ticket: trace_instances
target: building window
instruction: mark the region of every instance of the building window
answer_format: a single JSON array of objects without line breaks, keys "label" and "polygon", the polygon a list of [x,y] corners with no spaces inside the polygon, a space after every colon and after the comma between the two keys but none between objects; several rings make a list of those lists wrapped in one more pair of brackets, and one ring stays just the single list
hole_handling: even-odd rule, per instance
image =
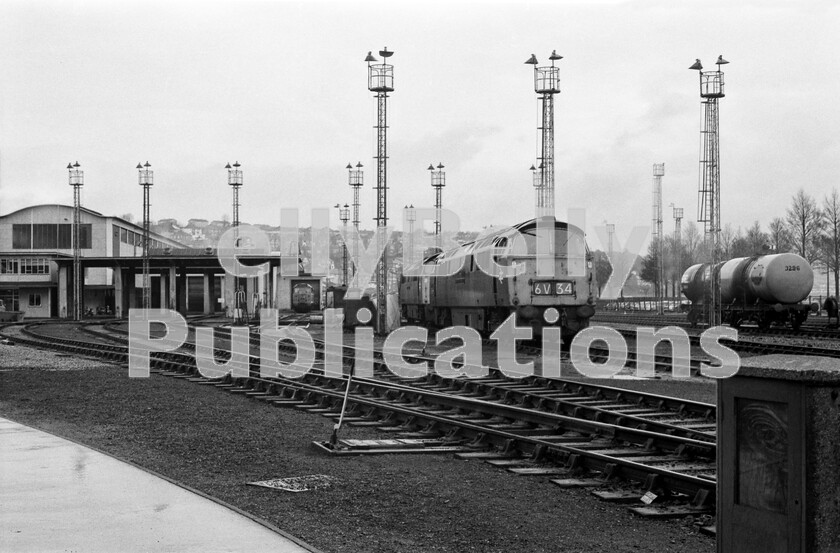
[{"label": "building window", "polygon": [[40,307],[41,305],[41,295],[39,294],[30,294],[29,297],[29,306],[32,307]]},{"label": "building window", "polygon": [[81,249],[92,249],[92,224],[81,224],[79,228],[79,240]]},{"label": "building window", "polygon": [[128,244],[128,230],[124,228],[120,227],[120,242],[123,243]]},{"label": "building window", "polygon": [[[13,224],[13,249],[72,249],[72,225],[68,224]],[[92,249],[92,224],[81,224],[79,228],[80,236],[80,248],[85,249]]]},{"label": "building window", "polygon": [[0,259],[0,274],[19,274],[19,261],[16,259]]},{"label": "building window", "polygon": [[0,289],[0,298],[5,306],[7,311],[20,311],[19,302],[18,289]]},{"label": "building window", "polygon": [[72,249],[72,224],[59,224],[58,229],[58,249]]},{"label": "building window", "polygon": [[32,249],[57,249],[57,225],[53,224],[32,224]]},{"label": "building window", "polygon": [[13,249],[32,249],[31,225],[27,224],[13,224],[13,246],[12,244]]}]

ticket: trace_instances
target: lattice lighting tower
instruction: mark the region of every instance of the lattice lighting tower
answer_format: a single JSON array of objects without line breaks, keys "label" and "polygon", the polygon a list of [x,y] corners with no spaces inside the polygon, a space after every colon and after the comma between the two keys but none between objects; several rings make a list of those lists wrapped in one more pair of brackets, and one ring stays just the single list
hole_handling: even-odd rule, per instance
[{"label": "lattice lighting tower", "polygon": [[435,228],[435,245],[439,252],[442,248],[442,190],[445,186],[445,176],[444,167],[440,161],[436,169],[433,163],[429,165],[428,169],[431,175],[431,185],[435,191],[435,207],[436,211]]},{"label": "lattice lighting tower", "polygon": [[143,309],[151,309],[151,295],[149,250],[150,238],[150,189],[153,184],[153,172],[148,161],[144,164],[138,163],[137,167],[139,178],[139,183],[143,188],[143,245],[142,286],[143,290],[142,295],[142,303]]},{"label": "lattice lighting tower", "polygon": [[657,254],[656,273],[659,284],[657,288],[657,312],[660,316],[664,314],[663,302],[665,295],[663,288],[664,286],[664,245],[662,195],[661,180],[664,175],[664,163],[659,164],[653,164],[653,216],[652,220],[653,226],[653,241]]},{"label": "lattice lighting tower", "polygon": [[81,217],[81,198],[80,196],[84,178],[83,171],[79,169],[80,165],[77,160],[76,164],[68,163],[67,167],[69,174],[69,184],[73,187],[74,199],[74,208],[72,232],[73,262],[73,321],[81,321],[83,312],[82,307],[83,290],[84,276],[81,270],[81,246],[80,239]]},{"label": "lattice lighting tower", "polygon": [[[347,224],[350,219],[350,209],[348,204],[344,204],[343,208],[339,203],[335,206],[339,211],[339,218],[342,222],[344,235],[347,236]],[[345,242],[343,246],[342,272],[343,276],[343,286],[347,287],[348,279],[348,250]]]},{"label": "lattice lighting tower", "polygon": [[[386,240],[385,231],[387,224],[387,102],[388,92],[394,91],[394,81],[393,66],[385,61],[394,54],[385,48],[378,53],[383,59],[382,63],[375,63],[379,61],[369,52],[365,59],[368,65],[368,90],[376,93],[377,103],[377,180],[376,184],[377,200],[376,219],[377,225],[377,240]],[[381,335],[387,333],[387,299],[388,265],[387,250],[384,244],[380,244],[378,249],[382,254],[376,273],[377,309],[377,320],[375,328],[376,332]]]},{"label": "lattice lighting tower", "polygon": [[[355,165],[355,170],[350,162],[347,166],[348,172],[349,184],[353,190],[353,214],[352,221],[355,229],[355,233],[352,239],[353,243],[353,254],[352,258],[355,260],[359,259],[359,237],[360,215],[360,189],[363,185],[364,179],[363,166],[360,161]],[[354,266],[354,275],[357,269]]]},{"label": "lattice lighting tower", "polygon": [[406,220],[408,223],[408,247],[409,257],[408,255],[409,264],[413,265],[415,256],[414,255],[414,224],[416,220],[416,210],[413,205],[408,206],[404,206]]},{"label": "lattice lighting tower", "polygon": [[235,228],[240,225],[239,209],[241,204],[239,198],[239,190],[243,184],[243,171],[240,169],[241,165],[237,161],[232,165],[228,162],[225,167],[228,172],[228,184],[232,187],[233,193],[233,208],[232,217],[233,215],[232,226]]},{"label": "lattice lighting tower", "polygon": [[682,276],[681,263],[681,223],[684,213],[684,209],[675,207],[673,203],[669,205],[673,210],[673,217],[675,221],[674,234],[675,265],[675,272],[678,279]]},{"label": "lattice lighting tower", "polygon": [[[537,169],[533,163],[530,168],[530,170],[532,173],[532,177],[533,185],[535,193],[535,216],[538,217],[541,215],[541,202],[542,194],[541,180],[542,176],[540,171],[539,173]],[[542,164],[539,165],[542,167]]]},{"label": "lattice lighting tower", "polygon": [[534,54],[524,63],[534,65],[534,72],[535,92],[541,95],[540,100],[542,104],[542,118],[540,128],[541,142],[540,155],[538,156],[539,166],[540,182],[537,188],[537,216],[555,215],[554,199],[555,195],[554,184],[554,95],[560,92],[559,83],[559,68],[555,67],[554,62],[563,58],[553,50],[549,58],[552,65],[540,67]]},{"label": "lattice lighting tower", "polygon": [[709,326],[721,325],[720,286],[719,274],[716,269],[720,255],[720,232],[721,228],[720,201],[719,130],[718,98],[724,98],[724,78],[720,66],[730,63],[723,59],[721,54],[716,61],[717,69],[712,71],[703,71],[699,58],[689,69],[699,71],[700,94],[704,108],[704,120],[701,134],[703,141],[700,157],[700,171],[698,201],[698,222],[705,223],[706,237],[711,246],[711,262],[707,305]]},{"label": "lattice lighting tower", "polygon": [[608,251],[608,257],[610,258],[610,262],[612,265],[612,258],[614,250],[613,247],[613,239],[615,232],[615,224],[606,224],[606,226],[608,237],[608,243],[607,247]]},{"label": "lattice lighting tower", "polygon": [[[240,225],[240,212],[239,214],[240,202],[239,193],[243,183],[243,171],[240,169],[241,165],[236,161],[232,166],[228,161],[225,168],[228,172],[228,183],[232,190],[232,226],[234,229],[234,249],[238,247],[239,243],[238,228]],[[234,299],[235,309],[245,309],[241,304],[245,295],[239,293],[241,282],[239,276],[235,274],[234,279]],[[243,312],[239,311],[240,315]]]}]

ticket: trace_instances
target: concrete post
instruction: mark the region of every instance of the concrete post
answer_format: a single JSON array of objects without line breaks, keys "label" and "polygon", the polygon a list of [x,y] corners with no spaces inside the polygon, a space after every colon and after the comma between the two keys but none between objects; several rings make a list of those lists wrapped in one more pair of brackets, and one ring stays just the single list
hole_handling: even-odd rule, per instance
[{"label": "concrete post", "polygon": [[837,498],[840,487],[840,367],[836,359],[787,355],[771,355],[746,359],[738,374],[718,382],[718,492],[717,549],[719,553],[739,552],[784,553],[834,553],[840,550],[840,503]]},{"label": "concrete post", "polygon": [[114,314],[116,318],[121,318],[126,316],[126,313],[124,299],[124,290],[123,271],[121,267],[117,266],[113,271],[114,297],[115,307]]},{"label": "concrete post", "polygon": [[177,281],[177,294],[178,298],[177,308],[178,312],[184,315],[187,313],[187,280],[186,269],[185,267],[181,267],[178,272]]},{"label": "concrete post", "polygon": [[229,273],[225,272],[223,278],[223,303],[226,317],[233,317],[235,286],[235,277]]},{"label": "concrete post", "polygon": [[211,283],[212,277],[211,273],[205,271],[203,275],[203,313],[207,315],[212,314],[212,288]]},{"label": "concrete post", "polygon": [[124,287],[128,298],[127,305],[129,309],[138,307],[137,303],[136,284],[136,271],[128,268],[125,272],[125,282]]},{"label": "concrete post", "polygon": [[166,283],[166,278],[167,274],[165,271],[161,271],[160,274],[159,286],[160,306],[161,309],[165,309],[169,308],[168,301],[168,289]]},{"label": "concrete post", "polygon": [[173,266],[169,267],[168,276],[169,299],[168,308],[171,309],[177,309],[177,281],[176,268]]},{"label": "concrete post", "polygon": [[71,315],[69,309],[68,286],[68,267],[64,265],[59,266],[58,281],[58,309],[59,317],[66,318]]}]

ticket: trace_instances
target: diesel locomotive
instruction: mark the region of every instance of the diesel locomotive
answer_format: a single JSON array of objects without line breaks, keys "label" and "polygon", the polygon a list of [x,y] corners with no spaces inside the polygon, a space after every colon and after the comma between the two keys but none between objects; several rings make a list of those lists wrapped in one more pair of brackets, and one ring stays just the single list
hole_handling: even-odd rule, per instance
[{"label": "diesel locomotive", "polygon": [[515,312],[518,326],[531,326],[536,337],[548,326],[560,327],[566,344],[580,330],[587,327],[594,313],[597,291],[591,256],[581,229],[550,217],[543,217],[489,233],[472,242],[428,256],[421,262],[405,271],[401,279],[399,292],[402,317],[410,324],[439,327],[458,325],[472,327],[484,334],[490,333]]}]

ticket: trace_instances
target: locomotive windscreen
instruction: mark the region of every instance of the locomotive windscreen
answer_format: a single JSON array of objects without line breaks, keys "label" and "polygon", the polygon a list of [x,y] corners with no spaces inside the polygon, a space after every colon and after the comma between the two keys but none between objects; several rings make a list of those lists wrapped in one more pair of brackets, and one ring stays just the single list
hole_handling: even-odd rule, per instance
[{"label": "locomotive windscreen", "polygon": [[[565,228],[554,226],[530,225],[519,229],[519,235],[514,237],[511,253],[514,257],[519,255],[530,256],[536,255],[539,241],[542,249],[541,253],[546,254],[553,258],[566,259],[566,269],[570,275],[583,275],[586,271],[587,248],[583,233],[575,227]],[[546,240],[541,240],[544,235]]]}]

